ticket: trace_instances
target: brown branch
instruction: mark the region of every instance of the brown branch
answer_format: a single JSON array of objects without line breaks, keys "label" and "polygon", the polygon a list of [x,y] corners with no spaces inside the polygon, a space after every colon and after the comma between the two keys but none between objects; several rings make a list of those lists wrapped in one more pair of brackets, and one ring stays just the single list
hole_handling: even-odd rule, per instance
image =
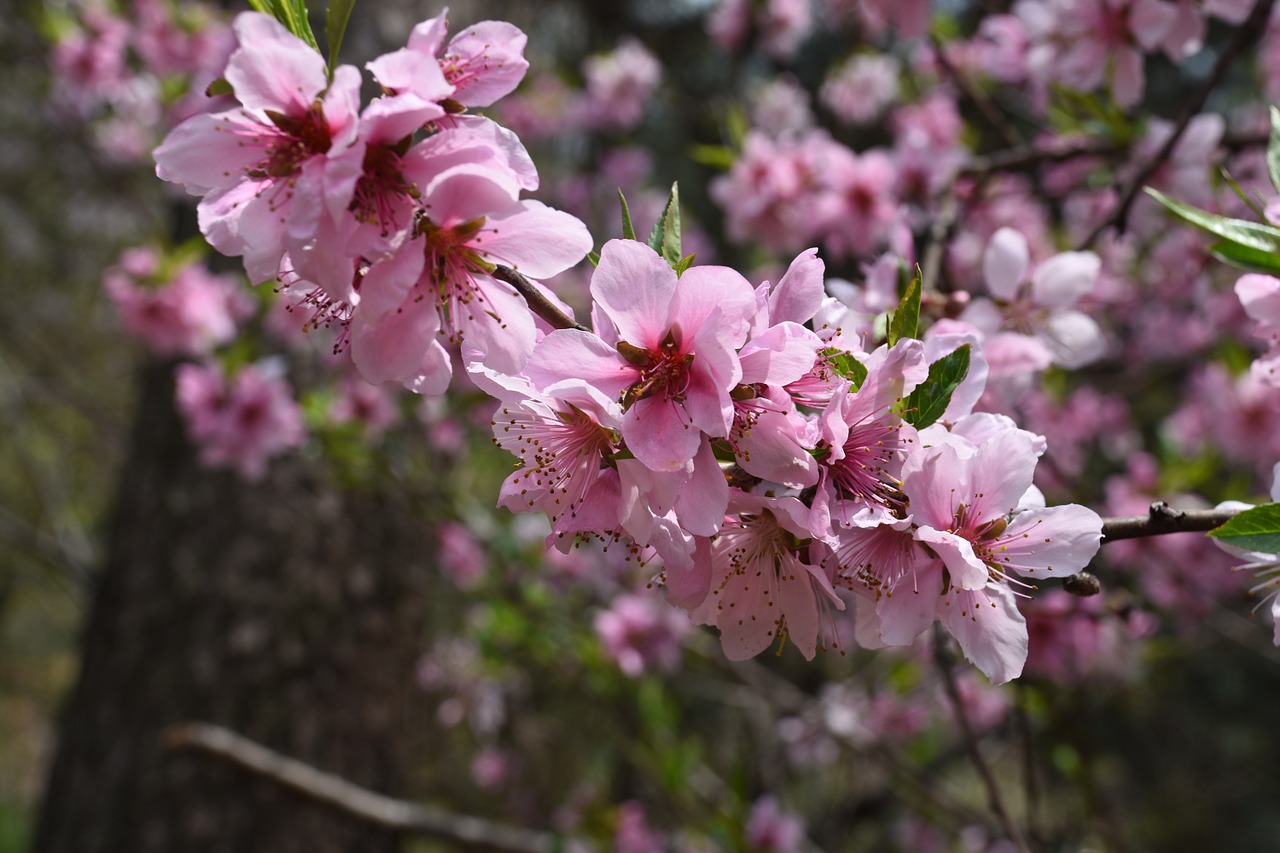
[{"label": "brown branch", "polygon": [[1110,541],[1184,532],[1206,532],[1214,529],[1238,514],[1238,510],[1178,510],[1161,501],[1153,502],[1146,516],[1103,518],[1103,545]]},{"label": "brown branch", "polygon": [[545,297],[529,279],[511,267],[497,265],[491,274],[495,278],[511,285],[525,300],[531,311],[556,329],[570,329],[589,332],[588,328],[576,322]]},{"label": "brown branch", "polygon": [[481,845],[514,853],[548,853],[561,847],[561,840],[548,833],[511,827],[475,817],[459,815],[436,808],[396,799],[370,791],[339,777],[278,753],[223,727],[201,722],[188,722],[169,727],[162,734],[164,747],[169,750],[192,750],[214,755],[248,771],[338,810],[391,830],[445,838],[471,845]]},{"label": "brown branch", "polygon": [[992,770],[978,747],[978,738],[964,707],[952,669],[952,660],[946,648],[947,638],[940,628],[935,626],[934,646],[935,660],[943,678],[945,688],[953,709],[963,740],[972,762],[987,790],[989,806],[999,821],[1012,844],[1020,851],[1028,853],[1029,849],[1020,828],[1005,805],[998,783]]},{"label": "brown branch", "polygon": [[1119,234],[1124,232],[1130,210],[1141,189],[1170,156],[1192,121],[1201,111],[1209,96],[1221,81],[1232,64],[1266,32],[1268,20],[1275,0],[1258,0],[1248,18],[1238,29],[1231,43],[1223,50],[1210,75],[1190,96],[1173,130],[1159,151],[1139,171],[1123,195],[1115,210],[1088,235],[1077,249],[1084,250],[1091,248],[1104,231],[1114,226]]},{"label": "brown branch", "polygon": [[966,98],[976,107],[987,123],[1001,138],[1004,143],[1011,147],[1018,147],[1022,141],[1017,132],[992,101],[979,89],[971,84],[961,71],[954,66],[946,55],[945,46],[935,34],[931,39],[934,53],[939,65]]}]

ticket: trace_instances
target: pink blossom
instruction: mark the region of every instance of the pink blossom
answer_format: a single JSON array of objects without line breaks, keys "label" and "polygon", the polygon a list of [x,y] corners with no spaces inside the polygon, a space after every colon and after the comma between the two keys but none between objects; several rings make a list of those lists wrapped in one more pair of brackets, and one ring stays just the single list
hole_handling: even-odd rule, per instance
[{"label": "pink blossom", "polygon": [[776,798],[766,794],[755,801],[745,830],[745,840],[753,849],[773,853],[798,853],[804,840],[805,823],[799,815],[783,810]]},{"label": "pink blossom", "polygon": [[329,416],[335,423],[355,423],[361,427],[366,438],[372,440],[382,435],[400,420],[400,412],[395,395],[383,387],[370,384],[354,376],[347,376],[338,387],[338,394],[329,410]]},{"label": "pink blossom", "polygon": [[1280,279],[1260,274],[1250,274],[1240,277],[1235,286],[1235,292],[1248,315],[1258,323],[1253,335],[1267,342],[1267,352],[1252,363],[1251,370],[1255,380],[1280,389]]},{"label": "pink blossom", "polygon": [[898,97],[898,78],[901,70],[899,61],[891,55],[871,54],[858,54],[832,69],[819,91],[819,98],[838,118],[847,123],[857,125],[866,124],[877,118]]},{"label": "pink blossom", "polygon": [[660,81],[662,72],[661,64],[643,44],[634,38],[627,38],[611,53],[589,57],[582,65],[588,99],[585,109],[588,123],[594,127],[628,129],[639,123],[646,105]]},{"label": "pink blossom", "polygon": [[209,467],[234,467],[245,479],[258,480],[263,476],[269,459],[301,444],[305,437],[302,414],[283,375],[273,363],[260,363],[244,367],[228,381],[219,365],[182,364],[177,370],[177,401],[192,440],[199,447],[201,463]]},{"label": "pink blossom", "polygon": [[[337,221],[350,202],[359,175],[338,154],[357,142],[360,74],[353,66],[337,67],[330,83],[322,57],[270,16],[247,11],[236,18],[234,25],[239,44],[228,63],[225,75],[242,107],[224,112],[192,116],[172,131],[155,153],[158,175],[204,197],[199,206],[200,227],[209,242],[226,255],[243,255],[247,273],[257,283],[277,276],[289,233],[309,232],[323,212]],[[305,199],[308,203],[295,205],[294,199]]]},{"label": "pink blossom", "polygon": [[730,394],[743,373],[735,352],[745,340],[756,300],[748,282],[737,273],[724,267],[694,266],[679,278],[667,263],[651,249],[636,241],[616,240],[605,244],[591,283],[597,335],[573,330],[556,330],[539,343],[525,371],[537,387],[543,388],[570,375],[583,378],[623,405],[622,438],[638,460],[655,471],[678,471],[691,461],[702,442],[702,435],[725,437],[732,425],[734,409]]},{"label": "pink blossom", "polygon": [[648,670],[671,672],[680,664],[682,638],[693,629],[686,616],[652,595],[636,594],[624,594],[616,597],[607,609],[598,613],[595,619],[595,630],[606,652],[626,675],[636,678]]},{"label": "pink blossom", "polygon": [[643,806],[639,802],[633,800],[620,804],[612,848],[617,853],[665,853],[665,848],[659,836],[649,827]]},{"label": "pink blossom", "polygon": [[156,282],[153,277],[159,272],[158,260],[151,250],[135,249],[126,253],[118,267],[108,270],[104,277],[104,286],[119,312],[126,329],[161,355],[206,355],[215,347],[228,341],[236,334],[239,324],[253,311],[253,301],[238,289],[238,283],[231,277],[214,275],[198,262],[187,263],[172,272],[167,282]]},{"label": "pink blossom", "polygon": [[813,25],[809,0],[764,0],[764,8],[757,21],[764,51],[776,59],[783,60],[791,59],[811,33]]},{"label": "pink blossom", "polygon": [[487,558],[486,551],[469,529],[460,523],[449,521],[441,524],[438,533],[438,556],[440,568],[443,574],[462,590],[473,590],[482,582],[487,566]]}]

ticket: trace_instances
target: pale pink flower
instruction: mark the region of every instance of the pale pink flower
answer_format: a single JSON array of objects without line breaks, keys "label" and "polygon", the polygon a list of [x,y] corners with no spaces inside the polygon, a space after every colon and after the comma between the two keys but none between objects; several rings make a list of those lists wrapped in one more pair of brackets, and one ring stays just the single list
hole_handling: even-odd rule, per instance
[{"label": "pale pink flower", "polygon": [[685,615],[655,596],[642,594],[623,594],[616,597],[607,608],[596,615],[594,622],[595,630],[606,652],[626,675],[635,678],[647,671],[672,672],[678,667],[681,657],[681,641],[694,627]]},{"label": "pale pink flower", "polygon": [[763,50],[776,59],[789,61],[812,32],[813,24],[809,0],[765,0],[763,9],[758,19],[758,27],[761,34]]},{"label": "pale pink flower", "polygon": [[[529,67],[522,54],[528,39],[523,32],[509,22],[483,21],[466,28],[446,44],[448,30],[447,7],[441,14],[415,26],[410,35],[406,48],[379,57],[366,65],[385,90],[394,94],[410,93],[425,99],[447,104],[452,112],[461,112],[461,107],[486,107],[515,90]],[[442,92],[440,83],[447,84],[448,91]]]},{"label": "pale pink flower", "polygon": [[204,197],[199,206],[200,228],[211,244],[226,255],[241,256],[254,283],[276,278],[289,234],[310,232],[324,212],[337,221],[350,202],[360,172],[336,155],[357,142],[360,74],[353,66],[338,66],[330,82],[322,56],[272,18],[262,13],[246,12],[237,17],[234,24],[239,46],[228,62],[225,75],[242,107],[219,113],[194,115],[172,131],[155,153],[159,177],[183,185],[189,193]]},{"label": "pale pink flower", "polygon": [[337,395],[329,411],[330,418],[336,423],[354,423],[361,427],[365,438],[374,439],[382,435],[400,420],[400,412],[395,395],[385,387],[371,384],[353,375],[345,378],[338,387]]},{"label": "pale pink flower", "polygon": [[233,467],[247,480],[257,480],[264,476],[269,459],[301,444],[305,437],[302,414],[280,369],[270,362],[245,366],[228,381],[219,365],[182,364],[177,369],[177,402],[187,424],[190,437],[199,448],[201,463],[209,467]]},{"label": "pale pink flower", "polygon": [[812,536],[808,528],[808,508],[795,498],[762,498],[738,492],[732,496],[730,506],[734,512],[717,535],[710,552],[710,594],[691,615],[695,620],[718,626],[725,655],[732,660],[744,660],[759,654],[780,637],[789,638],[806,659],[812,659],[818,648],[822,612],[831,607],[842,610],[845,604],[837,597],[824,566],[808,562],[810,546],[802,544]]},{"label": "pale pink flower", "polygon": [[589,57],[582,65],[588,100],[585,107],[587,123],[595,127],[629,129],[639,123],[647,104],[661,80],[662,72],[661,64],[643,44],[634,38],[627,38],[611,53]]},{"label": "pale pink flower", "polygon": [[720,266],[693,266],[679,278],[669,265],[649,247],[636,241],[615,240],[605,244],[591,283],[597,334],[559,329],[540,341],[525,371],[538,388],[571,376],[583,378],[623,405],[622,438],[638,460],[655,471],[683,470],[700,447],[703,435],[725,437],[732,425],[734,409],[730,393],[743,375],[736,353],[745,340],[756,302],[750,284],[735,271]]},{"label": "pale pink flower", "polygon": [[798,853],[804,840],[804,821],[800,816],[782,809],[776,798],[766,794],[755,801],[745,830],[745,840],[753,849],[775,853]]},{"label": "pale pink flower", "polygon": [[1258,324],[1252,334],[1267,343],[1267,352],[1252,363],[1251,370],[1255,380],[1280,389],[1280,279],[1263,274],[1248,274],[1240,278],[1235,285],[1235,291],[1247,314]]},{"label": "pale pink flower", "polygon": [[833,68],[819,90],[819,99],[840,119],[848,124],[860,125],[872,122],[898,98],[898,79],[901,72],[900,62],[893,56],[885,54],[857,54]]},{"label": "pale pink flower", "polygon": [[487,553],[471,530],[464,525],[453,521],[448,521],[441,524],[438,531],[438,558],[441,572],[461,590],[473,590],[481,583],[487,568]]},{"label": "pale pink flower", "polygon": [[158,271],[158,260],[150,250],[132,249],[122,258],[120,266],[108,270],[104,277],[104,285],[129,333],[142,340],[156,353],[164,356],[181,355],[198,356],[208,354],[214,347],[227,342],[236,334],[239,324],[252,313],[254,301],[239,289],[237,281],[232,277],[214,275],[198,262],[187,263],[175,270],[167,282],[155,282],[152,278]]}]

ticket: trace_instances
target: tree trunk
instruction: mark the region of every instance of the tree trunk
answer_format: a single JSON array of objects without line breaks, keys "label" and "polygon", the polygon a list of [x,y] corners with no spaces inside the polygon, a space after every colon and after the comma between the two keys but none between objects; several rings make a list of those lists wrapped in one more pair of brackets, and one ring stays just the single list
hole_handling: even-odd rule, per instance
[{"label": "tree trunk", "polygon": [[199,468],[174,408],[171,364],[146,369],[129,462],[124,470],[106,561],[96,587],[84,640],[82,672],[62,716],[59,744],[37,830],[35,853],[140,853],[380,851],[397,849],[398,839],[205,756],[166,753],[162,745],[165,726],[189,719],[216,722],[287,754],[381,792],[396,793],[413,717],[414,668],[422,647],[434,537],[414,499],[402,493],[342,490],[322,461],[294,455],[274,462],[262,482],[247,485],[233,474]]}]

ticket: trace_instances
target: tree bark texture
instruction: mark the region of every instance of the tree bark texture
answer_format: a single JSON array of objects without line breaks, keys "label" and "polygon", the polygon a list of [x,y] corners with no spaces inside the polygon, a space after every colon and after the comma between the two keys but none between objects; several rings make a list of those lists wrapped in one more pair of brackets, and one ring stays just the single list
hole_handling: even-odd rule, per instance
[{"label": "tree bark texture", "polygon": [[174,409],[171,365],[152,365],[145,374],[130,458],[124,470],[105,565],[98,577],[83,643],[82,672],[61,718],[59,744],[37,830],[35,853],[139,853],[389,851],[399,848],[396,836],[337,813],[207,756],[164,752],[161,732],[172,723],[193,720],[216,722],[291,756],[380,792],[395,794],[414,727],[414,669],[423,644],[434,537],[419,502],[397,490],[343,491],[322,462],[296,455],[274,461],[262,482],[247,485],[232,473],[201,469]]}]

